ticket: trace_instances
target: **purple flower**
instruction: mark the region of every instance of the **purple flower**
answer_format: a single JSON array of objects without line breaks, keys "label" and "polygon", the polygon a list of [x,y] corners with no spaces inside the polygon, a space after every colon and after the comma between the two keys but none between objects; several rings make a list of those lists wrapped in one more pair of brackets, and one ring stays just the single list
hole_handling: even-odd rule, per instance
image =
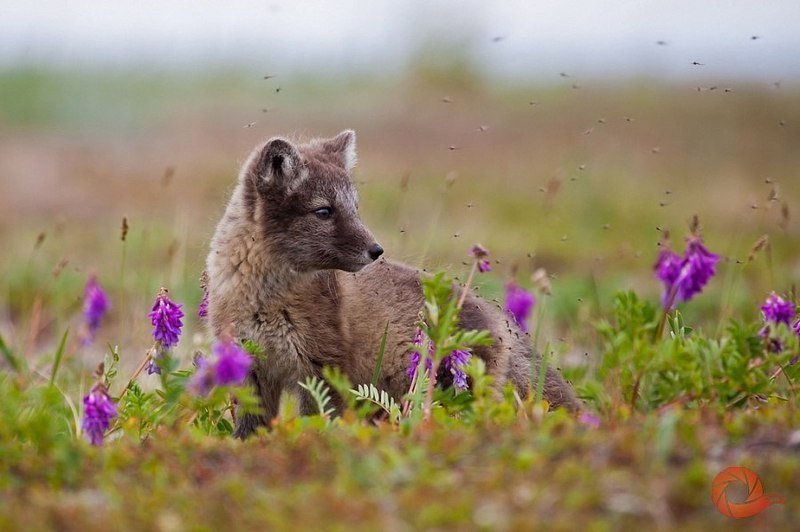
[{"label": "purple flower", "polygon": [[83,341],[84,345],[89,344],[93,339],[102,319],[107,313],[110,308],[110,301],[94,275],[92,275],[87,282],[84,292],[84,322],[86,326],[86,335]]},{"label": "purple flower", "polygon": [[202,356],[197,355],[194,360],[194,364],[198,369],[190,379],[187,386],[190,391],[196,395],[204,397],[208,395],[215,384],[215,376],[214,367]]},{"label": "purple flower", "polygon": [[[413,378],[417,371],[420,362],[421,356],[419,348],[411,353],[411,358],[408,370],[407,371],[409,378]],[[421,329],[417,328],[413,342],[413,345],[420,347],[424,344],[424,334]],[[428,370],[432,370],[432,357],[434,349],[432,342],[429,342],[428,356],[426,358],[426,366]]]},{"label": "purple flower", "polygon": [[471,352],[460,350],[454,350],[442,360],[442,363],[444,370],[450,372],[453,376],[453,384],[460,389],[468,389],[467,376],[463,369],[467,364],[471,356]]},{"label": "purple flower", "polygon": [[160,375],[162,371],[160,366],[156,361],[151,359],[148,363],[146,367],[146,371],[148,375],[151,375],[156,374]]},{"label": "purple flower", "polygon": [[518,326],[522,329],[523,332],[528,332],[527,321],[529,317],[531,309],[535,303],[535,299],[532,293],[528,292],[522,288],[513,281],[506,285],[505,309],[508,314],[513,317]]},{"label": "purple flower", "polygon": [[703,245],[699,238],[693,236],[688,240],[686,252],[683,259],[670,250],[662,250],[654,267],[655,275],[665,284],[665,291],[662,297],[662,304],[666,309],[676,298],[682,301],[688,301],[703,290],[703,288],[716,273],[716,265],[720,259],[719,255],[709,252]]},{"label": "purple flower", "polygon": [[213,363],[200,355],[194,357],[194,362],[197,370],[188,383],[188,388],[197,395],[206,396],[215,385],[224,386],[232,385],[237,386],[242,385],[247,376],[252,363],[252,357],[248,354],[237,344],[229,340],[217,342],[212,349],[215,359]]},{"label": "purple flower", "polygon": [[203,291],[201,302],[198,309],[197,313],[198,317],[204,318],[207,317],[208,311],[208,305],[209,301],[208,300],[209,296],[208,292],[205,288]]},{"label": "purple flower", "polygon": [[488,259],[489,255],[489,251],[481,245],[476,243],[470,248],[469,255],[470,256],[477,259]]},{"label": "purple flower", "polygon": [[657,278],[665,284],[665,290],[662,296],[662,306],[666,308],[669,303],[668,299],[670,298],[676,282],[680,276],[682,261],[681,257],[670,249],[662,249],[654,266],[654,270]]},{"label": "purple flower", "polygon": [[780,297],[773,291],[761,307],[764,319],[767,323],[771,322],[775,324],[784,323],[788,326],[795,316],[796,310],[794,303],[785,300]]},{"label": "purple flower", "polygon": [[[471,356],[471,352],[460,350],[455,350],[441,360],[439,377],[441,377],[441,372],[448,372],[453,375],[453,383],[457,388],[465,389],[468,387],[466,374],[463,370]],[[421,354],[419,349],[424,343],[425,336],[421,329],[417,329],[413,342],[413,345],[419,348],[412,352],[409,367],[407,373],[409,378],[413,378],[417,371],[421,358]],[[430,371],[433,366],[433,354],[435,349],[432,341],[428,341],[428,354],[425,360],[426,368]]]},{"label": "purple flower", "polygon": [[682,301],[689,301],[694,295],[699,294],[707,283],[716,274],[716,264],[720,261],[720,256],[710,252],[704,247],[701,240],[696,237],[692,237],[688,242],[684,260],[682,264],[681,273],[677,281],[678,287],[678,295]]},{"label": "purple flower", "polygon": [[491,270],[491,265],[489,260],[485,259],[482,259],[478,261],[478,268],[479,272],[484,273],[490,272]]},{"label": "purple flower", "polygon": [[102,444],[104,433],[110,426],[111,420],[117,416],[117,409],[109,396],[106,388],[102,383],[98,383],[93,387],[88,395],[84,397],[83,401],[84,407],[84,416],[82,422],[82,429],[92,445],[98,446]]},{"label": "purple flower", "polygon": [[181,329],[183,325],[181,319],[185,315],[181,309],[182,305],[176,304],[168,298],[167,290],[162,287],[156,299],[151,312],[148,314],[154,327],[152,334],[155,341],[159,343],[163,349],[167,349],[177,344],[181,333]]},{"label": "purple flower", "polygon": [[600,419],[597,415],[586,411],[582,411],[578,418],[579,423],[590,427],[595,429],[600,427],[601,423]]},{"label": "purple flower", "polygon": [[231,341],[218,342],[214,347],[213,352],[218,357],[214,367],[215,373],[215,383],[222,386],[229,385],[233,385],[237,386],[241,385],[244,381],[252,364],[252,358],[237,344]]},{"label": "purple flower", "polygon": [[792,325],[793,330],[797,336],[800,336],[800,319],[799,319],[794,323],[793,327]]},{"label": "purple flower", "polygon": [[784,345],[781,339],[777,337],[767,338],[767,343],[766,347],[769,352],[776,353],[780,353],[784,350]]}]

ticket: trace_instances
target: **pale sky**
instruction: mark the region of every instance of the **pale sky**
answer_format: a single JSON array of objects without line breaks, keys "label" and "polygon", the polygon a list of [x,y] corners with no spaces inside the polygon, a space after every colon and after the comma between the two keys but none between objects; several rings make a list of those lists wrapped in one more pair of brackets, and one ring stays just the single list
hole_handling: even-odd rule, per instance
[{"label": "pale sky", "polygon": [[282,72],[332,75],[353,70],[380,74],[400,71],[422,44],[433,51],[456,47],[468,51],[479,66],[491,74],[510,77],[549,78],[563,71],[586,77],[647,76],[690,79],[702,68],[703,75],[768,81],[800,79],[800,1],[679,0],[675,1],[569,1],[509,2],[478,0],[275,1],[142,1],[126,3],[87,0],[57,1],[5,0],[0,8],[0,68],[17,65],[44,64],[63,68],[135,66],[176,69],[226,65],[278,70]]}]

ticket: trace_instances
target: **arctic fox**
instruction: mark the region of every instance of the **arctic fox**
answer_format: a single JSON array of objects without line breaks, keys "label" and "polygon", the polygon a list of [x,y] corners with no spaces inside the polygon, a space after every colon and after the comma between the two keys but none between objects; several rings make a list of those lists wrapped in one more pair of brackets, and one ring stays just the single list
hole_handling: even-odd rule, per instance
[{"label": "arctic fox", "polygon": [[[282,138],[273,138],[256,148],[243,166],[235,190],[214,235],[207,260],[210,323],[215,335],[249,339],[266,350],[267,358],[255,360],[249,379],[260,400],[261,413],[237,416],[235,435],[244,438],[276,417],[282,391],[298,393],[302,413],[315,411],[310,397],[296,384],[312,374],[319,377],[324,366],[338,366],[354,384],[369,382],[375,368],[378,349],[388,322],[388,333],[378,386],[399,401],[409,388],[409,354],[423,300],[419,270],[381,258],[384,251],[358,216],[358,196],[349,176],[356,162],[355,132],[347,130],[330,139],[316,139],[299,145]],[[494,345],[474,349],[499,389],[511,380],[521,397],[526,397],[531,385],[531,351],[528,339],[499,308],[470,293],[460,313],[460,327],[489,330]],[[547,368],[543,395],[553,407],[580,408],[571,388],[555,369]],[[537,356],[533,374],[540,365]]]}]

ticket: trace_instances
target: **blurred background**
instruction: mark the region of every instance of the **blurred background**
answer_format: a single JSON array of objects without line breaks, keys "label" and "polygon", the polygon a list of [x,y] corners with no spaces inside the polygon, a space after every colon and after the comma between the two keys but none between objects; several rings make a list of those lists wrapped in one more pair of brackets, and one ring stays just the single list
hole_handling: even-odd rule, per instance
[{"label": "blurred background", "polygon": [[[201,294],[198,284],[209,242],[243,160],[254,146],[271,136],[331,136],[348,127],[357,131],[362,215],[393,259],[463,274],[468,246],[479,241],[494,253],[494,271],[480,280],[487,297],[502,297],[503,284],[512,277],[528,288],[532,271],[545,267],[553,284],[546,315],[549,336],[565,342],[562,351],[580,351],[593,341],[591,323],[610,307],[613,292],[629,288],[655,300],[661,289],[651,270],[666,229],[680,252],[691,216],[699,215],[708,248],[726,257],[707,294],[685,306],[692,323],[717,325],[720,316],[736,311],[751,319],[769,291],[789,292],[800,277],[800,233],[797,222],[800,186],[800,4],[793,2],[480,2],[476,1],[338,2],[139,2],[126,5],[84,0],[69,2],[7,0],[0,11],[0,266],[0,331],[8,343],[30,350],[53,343],[65,327],[78,323],[85,278],[94,272],[113,297],[113,316],[93,350],[112,342],[144,352],[148,345],[146,311],[160,285],[186,304],[189,331],[201,330],[194,313]],[[747,261],[757,239],[768,234],[770,245]],[[129,227],[125,242],[120,241],[123,216]]]}]

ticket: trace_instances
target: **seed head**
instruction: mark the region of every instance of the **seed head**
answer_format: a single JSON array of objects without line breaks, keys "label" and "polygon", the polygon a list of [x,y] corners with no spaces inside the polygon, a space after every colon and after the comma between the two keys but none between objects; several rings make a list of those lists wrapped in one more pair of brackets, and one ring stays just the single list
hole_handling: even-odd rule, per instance
[{"label": "seed head", "polygon": [[469,256],[478,259],[488,259],[489,255],[489,251],[484,247],[480,244],[475,243],[470,249]]}]

